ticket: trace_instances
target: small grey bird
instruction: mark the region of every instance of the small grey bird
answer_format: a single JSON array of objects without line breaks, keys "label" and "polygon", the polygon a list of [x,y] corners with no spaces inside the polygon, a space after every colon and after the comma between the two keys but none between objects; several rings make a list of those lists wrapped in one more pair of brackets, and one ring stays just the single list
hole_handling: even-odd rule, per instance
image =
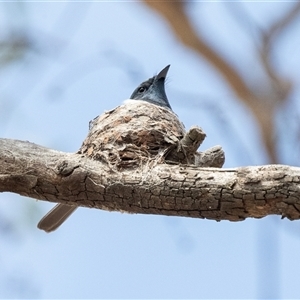
[{"label": "small grey bird", "polygon": [[[167,108],[172,110],[166,95],[165,90],[165,81],[170,65],[168,65],[155,76],[140,84],[134,91],[129,99],[124,101],[125,106],[128,102],[139,101],[145,101],[162,107]],[[77,206],[71,206],[63,204],[57,204],[54,208],[47,213],[40,221],[37,226],[40,229],[49,232],[56,230],[77,208]]]},{"label": "small grey bird", "polygon": [[170,66],[171,65],[168,65],[161,71],[155,76],[142,83],[135,89],[130,98],[130,99],[135,100],[140,100],[164,107],[171,108],[165,92],[165,79]]}]

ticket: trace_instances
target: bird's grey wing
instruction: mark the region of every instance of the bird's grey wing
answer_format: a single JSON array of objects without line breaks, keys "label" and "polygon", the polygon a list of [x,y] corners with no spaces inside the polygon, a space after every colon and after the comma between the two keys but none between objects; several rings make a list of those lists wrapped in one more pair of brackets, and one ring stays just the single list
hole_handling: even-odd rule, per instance
[{"label": "bird's grey wing", "polygon": [[47,232],[50,232],[55,230],[73,213],[77,208],[77,206],[71,206],[63,204],[57,204],[54,208],[49,211],[40,221],[37,226],[38,228]]}]

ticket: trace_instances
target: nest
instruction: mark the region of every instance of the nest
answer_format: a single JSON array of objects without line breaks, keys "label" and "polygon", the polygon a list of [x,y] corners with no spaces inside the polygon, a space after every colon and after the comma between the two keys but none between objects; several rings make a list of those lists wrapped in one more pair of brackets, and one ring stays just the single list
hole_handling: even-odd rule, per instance
[{"label": "nest", "polygon": [[95,118],[90,124],[90,130],[87,137],[78,152],[93,159],[102,161],[117,169],[132,168],[137,167],[144,163],[149,163],[149,161],[163,162],[164,158],[170,149],[174,148],[186,133],[183,125],[179,120],[176,114],[169,109],[158,106],[144,101],[134,100],[130,100],[125,104],[120,106]]}]

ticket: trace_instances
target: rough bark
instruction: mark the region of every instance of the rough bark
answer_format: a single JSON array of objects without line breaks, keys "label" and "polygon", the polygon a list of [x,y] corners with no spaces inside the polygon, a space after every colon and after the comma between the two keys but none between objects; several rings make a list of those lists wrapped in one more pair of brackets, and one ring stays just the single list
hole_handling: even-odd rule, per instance
[{"label": "rough bark", "polygon": [[68,204],[121,212],[166,215],[237,221],[243,220],[248,217],[260,218],[272,214],[278,214],[291,220],[300,219],[300,168],[280,165],[273,165],[246,167],[231,169],[203,168],[195,166],[162,164],[144,165],[136,169],[116,171],[110,168],[108,164],[86,157],[81,154],[65,153],[45,148],[29,142],[6,139],[0,139],[0,192],[13,192],[21,195],[51,202]]}]

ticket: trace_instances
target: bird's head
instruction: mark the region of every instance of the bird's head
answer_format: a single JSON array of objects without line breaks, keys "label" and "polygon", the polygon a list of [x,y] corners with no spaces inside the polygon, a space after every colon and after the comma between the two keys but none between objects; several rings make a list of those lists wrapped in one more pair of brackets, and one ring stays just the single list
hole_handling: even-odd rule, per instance
[{"label": "bird's head", "polygon": [[167,98],[165,91],[165,81],[167,73],[169,69],[170,65],[168,65],[155,76],[142,83],[135,89],[130,98],[130,99],[137,100],[141,100],[152,103],[153,104],[172,109]]}]

